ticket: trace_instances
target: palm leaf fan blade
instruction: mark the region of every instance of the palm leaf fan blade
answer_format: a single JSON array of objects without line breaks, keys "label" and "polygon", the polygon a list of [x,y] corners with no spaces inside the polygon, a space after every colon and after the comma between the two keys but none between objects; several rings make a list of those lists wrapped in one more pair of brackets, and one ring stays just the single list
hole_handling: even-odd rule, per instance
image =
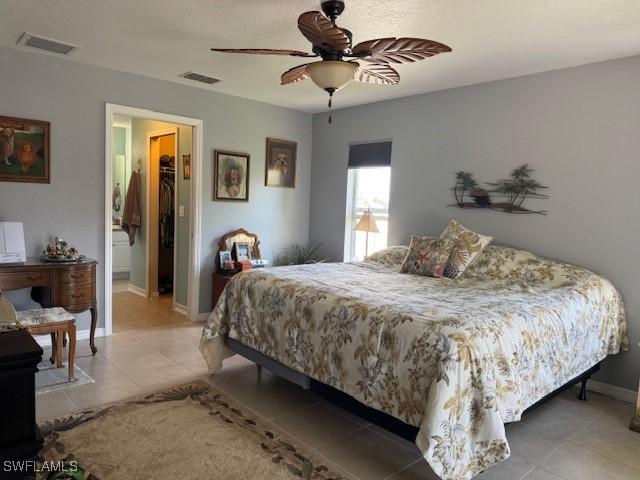
[{"label": "palm leaf fan blade", "polygon": [[359,43],[352,49],[353,55],[372,62],[395,63],[410,63],[423,60],[438,54],[451,51],[451,48],[441,43],[426,39],[403,37],[401,38],[386,38],[371,40]]},{"label": "palm leaf fan blade", "polygon": [[355,79],[361,82],[368,83],[388,85],[397,85],[400,80],[400,76],[398,72],[387,64],[370,64],[365,67],[360,67],[356,73]]},{"label": "palm leaf fan blade", "polygon": [[307,70],[308,63],[291,68],[281,75],[281,85],[285,85],[294,83],[305,80],[309,77]]},{"label": "palm leaf fan blade", "polygon": [[316,57],[317,55],[297,50],[279,49],[238,49],[216,48],[211,48],[212,51],[224,53],[238,53],[245,54],[268,55],[282,55],[286,56],[309,57]]},{"label": "palm leaf fan blade", "polygon": [[315,46],[337,52],[342,52],[350,47],[350,40],[348,36],[321,13],[317,11],[310,11],[300,15],[298,19],[298,27],[302,34]]}]

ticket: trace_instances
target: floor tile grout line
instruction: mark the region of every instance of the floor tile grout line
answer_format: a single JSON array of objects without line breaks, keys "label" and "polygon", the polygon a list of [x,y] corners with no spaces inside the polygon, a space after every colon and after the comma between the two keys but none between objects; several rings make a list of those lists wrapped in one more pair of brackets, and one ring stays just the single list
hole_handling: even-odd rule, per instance
[{"label": "floor tile grout line", "polygon": [[324,443],[315,447],[312,447],[312,452],[322,453],[319,450],[328,446],[332,444],[337,443],[342,440],[349,436],[359,432],[367,428],[365,426],[361,426],[347,433],[341,434],[337,437],[330,441]]},{"label": "floor tile grout line", "polygon": [[[282,418],[288,415],[295,413],[299,413],[304,410],[308,409],[319,404],[321,404],[321,400],[317,400],[312,403],[308,405],[302,406],[304,407],[295,408],[292,410],[276,416],[270,419],[270,421],[274,421]],[[310,398],[312,397],[307,397]]]},{"label": "floor tile grout line", "polygon": [[581,449],[586,450],[602,457],[612,462],[623,465],[639,472],[640,474],[640,468],[637,466],[628,464],[624,461],[612,458],[606,455],[599,451],[593,449],[587,446],[581,445],[574,442],[568,439],[566,443],[570,443],[574,446]]},{"label": "floor tile grout line", "polygon": [[349,470],[339,465],[334,461],[329,458],[325,455],[320,452],[314,451],[309,452],[312,453],[317,456],[329,463],[333,465],[340,471],[348,475],[354,479],[357,480],[366,480],[368,479],[363,479]]},{"label": "floor tile grout line", "polygon": [[65,396],[74,408],[74,413],[78,411],[80,410],[73,400],[67,393],[66,391],[62,390]]},{"label": "floor tile grout line", "polygon": [[555,472],[552,472],[544,467],[545,466],[539,466],[535,468],[539,468],[543,471],[551,474],[556,476],[557,477],[562,480],[576,480],[574,479],[570,479],[559,474]]},{"label": "floor tile grout line", "polygon": [[[413,450],[407,446],[397,439],[386,435],[380,432],[373,429],[373,427],[382,428],[370,422],[367,427],[370,431],[384,438],[398,446],[408,451]],[[417,445],[413,441],[405,440],[413,445],[417,450]],[[393,435],[394,435],[391,431],[387,431]],[[417,451],[422,455],[423,452]]]},{"label": "floor tile grout line", "polygon": [[388,480],[394,476],[412,467],[419,462],[425,458],[421,457],[408,465],[399,470],[384,478],[383,480]]}]

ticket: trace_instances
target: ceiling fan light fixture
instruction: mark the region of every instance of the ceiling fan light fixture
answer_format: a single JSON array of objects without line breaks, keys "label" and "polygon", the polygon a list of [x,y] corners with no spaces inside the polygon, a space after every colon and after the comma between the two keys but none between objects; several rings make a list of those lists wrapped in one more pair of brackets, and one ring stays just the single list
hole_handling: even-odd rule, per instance
[{"label": "ceiling fan light fixture", "polygon": [[318,87],[328,91],[336,91],[340,89],[350,82],[354,77],[358,68],[357,64],[343,61],[320,61],[307,66],[307,73],[312,80]]}]

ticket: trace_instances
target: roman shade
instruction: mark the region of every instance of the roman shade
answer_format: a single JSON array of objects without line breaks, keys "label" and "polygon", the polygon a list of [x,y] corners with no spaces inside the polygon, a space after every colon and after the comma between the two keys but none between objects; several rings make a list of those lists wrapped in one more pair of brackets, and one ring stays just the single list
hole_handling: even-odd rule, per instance
[{"label": "roman shade", "polygon": [[349,153],[348,168],[379,167],[390,166],[391,162],[391,154],[392,142],[388,141],[383,142],[367,143],[351,145],[349,149]]}]

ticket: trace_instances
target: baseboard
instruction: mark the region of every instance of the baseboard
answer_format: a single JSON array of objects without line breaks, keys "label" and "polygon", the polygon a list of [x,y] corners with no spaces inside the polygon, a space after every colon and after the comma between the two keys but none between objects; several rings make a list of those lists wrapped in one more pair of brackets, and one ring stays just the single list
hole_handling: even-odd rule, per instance
[{"label": "baseboard", "polygon": [[206,322],[209,318],[211,314],[211,312],[203,312],[198,314],[196,321],[201,322]]},{"label": "baseboard", "polygon": [[131,293],[138,295],[142,297],[147,298],[147,292],[143,289],[136,286],[132,284],[128,284],[128,291]]},{"label": "baseboard", "polygon": [[188,311],[186,306],[176,303],[175,303],[173,307],[173,310],[178,313],[182,314],[188,317]]},{"label": "baseboard", "polygon": [[[39,345],[43,347],[51,346],[51,335],[38,335],[34,337]],[[90,329],[86,329],[77,331],[76,336],[76,340],[86,340],[90,338]],[[102,337],[106,336],[106,329],[101,327],[96,329],[95,334],[95,338]]]},{"label": "baseboard", "polygon": [[587,381],[587,390],[588,390],[615,398],[618,400],[635,405],[636,403],[638,392],[628,389],[605,383],[590,379]]},{"label": "baseboard", "polygon": [[115,280],[129,280],[130,278],[130,272],[127,270],[123,271],[113,271],[112,274],[112,279]]}]

